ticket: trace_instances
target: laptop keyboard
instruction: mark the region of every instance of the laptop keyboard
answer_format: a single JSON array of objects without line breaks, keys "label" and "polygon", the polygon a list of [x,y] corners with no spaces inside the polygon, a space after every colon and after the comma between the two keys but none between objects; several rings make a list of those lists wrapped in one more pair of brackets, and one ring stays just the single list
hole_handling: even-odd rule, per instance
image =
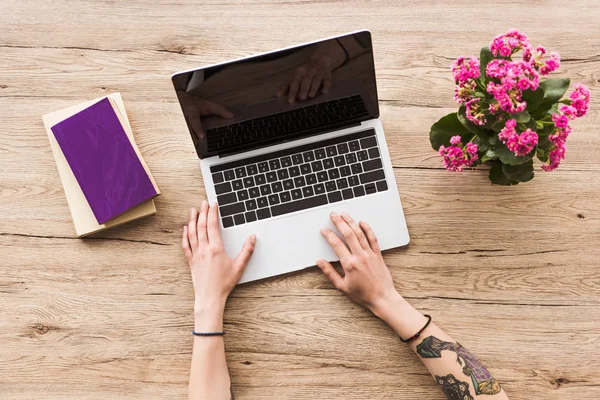
[{"label": "laptop keyboard", "polygon": [[212,166],[211,172],[221,216],[223,227],[227,228],[294,212],[380,192],[388,189],[382,164],[381,157],[374,130],[370,129],[356,133],[228,163]]},{"label": "laptop keyboard", "polygon": [[288,111],[217,128],[207,130],[208,146],[208,151],[215,151],[224,147],[230,147],[254,141],[269,140],[283,135],[300,133],[304,131],[309,131],[368,115],[368,112],[360,95],[333,100]]}]

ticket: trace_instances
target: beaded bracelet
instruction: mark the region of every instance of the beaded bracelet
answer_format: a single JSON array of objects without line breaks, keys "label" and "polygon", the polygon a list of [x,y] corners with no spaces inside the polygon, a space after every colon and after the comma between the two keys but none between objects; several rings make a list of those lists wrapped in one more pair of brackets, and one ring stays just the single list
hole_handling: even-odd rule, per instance
[{"label": "beaded bracelet", "polygon": [[218,332],[200,332],[192,331],[192,334],[195,336],[207,337],[216,336],[224,336],[225,332],[224,331]]},{"label": "beaded bracelet", "polygon": [[405,340],[400,337],[401,342],[404,343],[408,343],[419,337],[420,337],[421,333],[428,327],[431,322],[432,318],[430,315],[423,315],[428,318],[428,320],[424,326],[415,334],[411,337]]}]

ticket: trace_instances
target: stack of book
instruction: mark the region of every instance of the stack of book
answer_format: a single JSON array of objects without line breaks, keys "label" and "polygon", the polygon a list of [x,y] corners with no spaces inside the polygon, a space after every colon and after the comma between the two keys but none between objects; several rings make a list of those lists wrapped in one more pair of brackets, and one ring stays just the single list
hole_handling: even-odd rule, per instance
[{"label": "stack of book", "polygon": [[44,122],[75,226],[77,237],[83,237],[113,227],[154,214],[156,210],[153,198],[161,194],[135,142],[120,93],[115,93],[105,97],[42,116]]}]

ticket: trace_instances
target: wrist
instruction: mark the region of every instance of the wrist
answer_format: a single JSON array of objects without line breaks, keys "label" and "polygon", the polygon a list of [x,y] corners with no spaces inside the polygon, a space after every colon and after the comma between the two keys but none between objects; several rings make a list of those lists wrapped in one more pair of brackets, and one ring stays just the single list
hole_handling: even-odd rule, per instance
[{"label": "wrist", "polygon": [[381,319],[385,322],[389,319],[391,315],[396,314],[402,311],[410,306],[406,300],[395,290],[394,291],[385,296],[381,298],[370,308],[371,312]]},{"label": "wrist", "polygon": [[223,330],[223,321],[225,301],[221,300],[209,301],[198,301],[197,298],[194,308],[194,330],[198,332],[219,332]]}]

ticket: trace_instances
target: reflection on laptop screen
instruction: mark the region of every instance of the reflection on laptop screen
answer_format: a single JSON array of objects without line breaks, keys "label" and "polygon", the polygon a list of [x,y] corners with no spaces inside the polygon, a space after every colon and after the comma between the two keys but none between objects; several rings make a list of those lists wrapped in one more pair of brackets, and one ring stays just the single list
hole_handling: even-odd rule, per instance
[{"label": "reflection on laptop screen", "polygon": [[379,117],[371,37],[370,32],[363,31],[353,34],[241,60],[177,74],[172,79],[199,157],[224,154],[316,134],[350,125],[361,121]]}]

